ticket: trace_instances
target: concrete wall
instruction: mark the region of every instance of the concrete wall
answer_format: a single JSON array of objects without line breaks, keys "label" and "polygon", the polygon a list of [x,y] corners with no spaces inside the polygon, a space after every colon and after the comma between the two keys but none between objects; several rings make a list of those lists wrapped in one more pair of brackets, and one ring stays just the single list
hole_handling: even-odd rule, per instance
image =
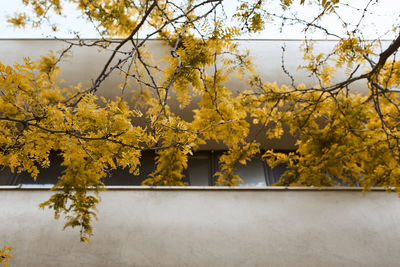
[{"label": "concrete wall", "polygon": [[[241,51],[248,51],[257,72],[261,76],[267,81],[282,84],[290,84],[290,79],[284,72],[281,67],[282,63],[282,47],[286,47],[284,57],[286,69],[291,73],[296,80],[296,83],[305,83],[311,86],[319,83],[317,79],[309,77],[309,73],[298,69],[299,65],[305,64],[301,47],[303,40],[238,40],[237,42]],[[95,79],[102,69],[108,58],[111,53],[105,50],[100,51],[96,48],[90,47],[74,47],[68,57],[59,64],[61,68],[62,78],[65,79],[65,86],[74,85],[80,82],[87,86],[91,84],[91,80]],[[69,45],[60,40],[44,39],[0,39],[0,60],[4,65],[13,64],[16,62],[22,62],[22,57],[28,57],[34,60],[38,60],[42,56],[48,54],[50,50],[54,51],[56,55]],[[111,97],[121,94],[118,85],[124,81],[116,70],[102,85],[99,92],[106,97]],[[148,40],[145,46],[152,53],[152,57],[156,59],[164,55],[169,53],[169,49],[159,40]],[[314,50],[316,54],[321,53],[329,53],[336,43],[336,41],[330,40],[315,41]],[[234,92],[242,90],[247,85],[233,77],[228,85]],[[353,89],[362,92],[367,92],[367,88],[365,82],[352,84]],[[338,82],[346,78],[344,71],[340,71],[334,76]],[[131,51],[131,45],[125,45],[123,51]],[[382,47],[388,46],[391,41],[382,41]],[[363,73],[366,69],[361,67],[357,73]]]},{"label": "concrete wall", "polygon": [[51,212],[38,210],[38,204],[50,197],[50,192],[42,189],[6,189],[0,189],[0,245],[14,246],[13,258],[10,262],[10,267],[37,266],[235,266],[398,266],[400,259],[400,201],[395,193],[389,194],[382,191],[369,192],[363,197],[361,192],[356,190],[338,189],[333,191],[309,189],[229,189],[223,188],[201,189],[197,188],[163,189],[135,188],[102,192],[102,201],[99,207],[99,221],[95,223],[94,236],[90,245],[79,242],[78,231],[69,229],[62,231],[62,221],[54,221]]}]

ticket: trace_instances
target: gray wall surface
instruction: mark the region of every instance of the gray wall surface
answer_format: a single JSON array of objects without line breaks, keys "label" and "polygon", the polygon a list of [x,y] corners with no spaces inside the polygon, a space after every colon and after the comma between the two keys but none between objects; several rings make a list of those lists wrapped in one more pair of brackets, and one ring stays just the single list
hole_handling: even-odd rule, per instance
[{"label": "gray wall surface", "polygon": [[[307,62],[303,60],[303,52],[301,48],[303,40],[237,40],[239,50],[243,52],[248,51],[251,59],[258,74],[266,81],[271,82],[275,82],[279,85],[285,84],[289,85],[291,81],[287,74],[282,70],[282,56],[284,57],[285,67],[295,79],[296,84],[301,83],[305,83],[310,86],[318,84],[318,79],[309,77],[309,73],[298,68],[299,65],[305,65]],[[90,47],[74,47],[65,59],[59,64],[61,72],[61,76],[65,81],[64,86],[75,85],[80,82],[85,86],[91,85],[91,81],[97,77],[112,52]],[[12,65],[17,62],[22,63],[22,57],[28,57],[34,61],[39,60],[41,56],[47,55],[49,51],[53,51],[55,55],[59,55],[61,51],[68,47],[68,43],[59,40],[47,39],[0,39],[0,61],[6,65]],[[110,98],[120,94],[119,84],[124,83],[119,71],[115,71],[102,85],[100,89],[100,94]],[[159,40],[148,40],[145,46],[151,53],[153,59],[158,59],[171,51]],[[317,40],[314,44],[314,50],[315,54],[322,53],[328,54],[338,41],[331,40]],[[232,80],[226,84],[233,91],[239,91],[247,87],[245,82],[232,77]],[[367,87],[365,82],[352,84],[352,88],[359,92],[367,92]],[[347,77],[344,71],[339,69],[337,73],[333,76],[335,81],[341,81]],[[359,69],[356,73],[361,74],[369,67],[366,63],[366,66]],[[129,45],[125,45],[122,51],[131,51],[132,47]],[[381,41],[382,47],[388,46],[391,41]],[[282,47],[285,47],[285,53],[282,52]],[[115,62],[120,58],[116,57]]]},{"label": "gray wall surface", "polygon": [[55,221],[49,211],[40,210],[37,205],[48,198],[51,193],[42,189],[2,189],[0,193],[0,245],[14,246],[13,257],[9,267],[38,266],[245,266],[398,266],[400,259],[400,201],[395,193],[389,194],[382,191],[369,192],[364,196],[358,190],[266,189],[234,189],[218,188],[208,189],[190,188],[151,189],[143,187],[120,190],[112,189],[102,193],[102,201],[99,206],[99,219],[95,224],[92,244],[80,243],[78,229],[62,231],[63,220]]}]

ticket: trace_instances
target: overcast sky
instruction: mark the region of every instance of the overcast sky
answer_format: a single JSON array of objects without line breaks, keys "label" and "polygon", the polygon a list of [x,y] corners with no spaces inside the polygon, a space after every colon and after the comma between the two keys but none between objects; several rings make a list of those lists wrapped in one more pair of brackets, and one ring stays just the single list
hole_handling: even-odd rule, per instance
[{"label": "overcast sky", "polygon": [[[400,16],[400,0],[379,0],[376,4],[376,0],[374,0],[370,7],[374,15],[368,14],[362,25],[365,38],[374,39],[379,36],[384,39],[390,39],[396,37],[394,32],[385,33],[396,25],[399,26]],[[3,8],[0,12],[0,38],[52,38],[55,36],[48,27],[42,27],[38,29],[32,29],[28,27],[24,30],[19,29],[15,29],[6,22],[7,18],[17,12],[25,11],[29,14],[27,8],[23,5],[21,0],[0,0],[0,3]],[[71,4],[67,4],[64,8],[64,12],[69,15],[66,17],[60,17],[55,20],[60,30],[56,37],[63,38],[72,38],[75,36],[74,32],[79,31],[81,37],[88,38],[94,38],[99,37],[93,27],[84,19],[80,15]],[[278,25],[268,24],[265,29],[261,34],[250,36],[250,38],[273,39],[299,39],[304,38],[302,27],[298,26],[287,27],[284,32],[280,32]],[[361,12],[356,12],[353,8],[342,7],[337,11],[345,20],[351,23],[357,23],[361,16]],[[306,6],[295,7],[294,11],[301,17],[305,19],[312,17],[317,11],[311,6]],[[338,23],[338,17],[325,20],[326,27],[333,32],[340,32],[342,23]],[[368,2],[368,0],[342,0],[341,3],[348,3],[352,6],[360,7],[362,10]],[[279,0],[269,0],[271,1],[266,8],[272,13],[276,13],[280,11],[279,4]],[[225,10],[228,15],[232,14],[235,10],[235,2],[230,0],[225,2]],[[317,33],[312,36],[319,39],[323,39],[327,36],[321,33]]]}]

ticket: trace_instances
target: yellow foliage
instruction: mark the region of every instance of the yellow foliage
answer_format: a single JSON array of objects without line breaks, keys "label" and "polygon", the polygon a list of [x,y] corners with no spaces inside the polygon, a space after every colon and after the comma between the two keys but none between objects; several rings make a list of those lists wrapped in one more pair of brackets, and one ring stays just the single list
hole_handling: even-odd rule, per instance
[{"label": "yellow foliage", "polygon": [[9,259],[13,258],[12,257],[11,252],[13,248],[11,247],[4,246],[1,250],[0,248],[0,263],[3,267],[7,267],[9,266],[8,263]]},{"label": "yellow foliage", "polygon": [[14,27],[19,28],[25,28],[27,21],[26,23],[27,18],[25,14],[18,13],[20,14],[15,14],[15,16],[10,18],[8,18],[7,22],[12,24]]},{"label": "yellow foliage", "polygon": [[234,171],[235,165],[238,163],[246,166],[247,161],[251,160],[256,154],[260,152],[259,148],[259,144],[255,142],[242,145],[235,145],[228,150],[225,154],[221,156],[219,160],[221,167],[221,172],[214,173],[218,178],[215,185],[234,186],[238,186],[238,182],[243,182],[242,178],[235,174]]},{"label": "yellow foliage", "polygon": [[[311,41],[305,42],[301,49],[306,64],[299,66],[318,78],[319,84],[311,87],[302,83],[287,85],[263,81],[256,73],[248,52],[239,49],[235,39],[242,36],[244,30],[251,32],[261,31],[265,25],[264,1],[242,1],[235,15],[241,25],[226,25],[225,18],[216,16],[211,20],[211,11],[203,16],[196,13],[197,1],[183,1],[181,6],[173,5],[169,1],[68,0],[95,24],[103,39],[95,44],[104,49],[115,49],[112,37],[131,37],[119,42],[122,48],[116,52],[121,59],[113,58],[105,71],[93,84],[101,83],[113,69],[120,71],[124,82],[120,86],[121,97],[107,100],[96,96],[95,88],[83,88],[81,83],[64,89],[58,77],[61,71],[58,66],[61,56],[52,52],[33,63],[28,57],[10,67],[0,63],[0,165],[8,167],[14,172],[27,172],[35,179],[39,173],[39,167],[49,167],[49,153],[58,153],[65,169],[54,188],[54,195],[40,206],[52,209],[56,218],[65,214],[67,221],[64,227],[79,227],[82,241],[88,242],[93,230],[92,222],[96,217],[96,205],[100,200],[99,192],[105,189],[103,182],[112,170],[126,167],[133,176],[140,172],[140,160],[143,150],[156,151],[156,167],[142,184],[152,186],[181,186],[186,184],[183,180],[189,157],[206,142],[218,142],[228,149],[219,159],[220,169],[216,174],[217,185],[236,186],[243,180],[234,172],[238,164],[244,165],[262,152],[269,165],[287,164],[287,170],[278,184],[289,186],[361,185],[367,190],[373,186],[395,187],[400,192],[399,143],[400,136],[399,97],[385,88],[400,86],[400,61],[387,61],[373,78],[365,87],[379,92],[365,97],[347,92],[347,85],[333,87],[333,76],[339,68],[365,63],[367,55],[374,55],[374,46],[369,42],[363,42],[353,32],[340,39],[330,54],[316,52]],[[23,0],[33,11],[36,20],[19,13],[7,21],[21,28],[29,22],[38,27],[42,18],[49,19],[48,10],[62,14],[62,5],[59,0]],[[255,123],[259,129],[259,135],[267,141],[281,139],[285,132],[290,132],[297,140],[297,151],[287,154],[266,150],[255,141],[251,132]],[[153,37],[159,37],[170,50],[160,59],[152,57],[153,51],[148,50],[136,29],[142,24],[141,33],[155,30]],[[323,11],[316,19],[335,10],[339,0],[320,0],[319,5]],[[249,83],[239,92],[234,92],[227,86],[234,75]],[[182,116],[173,108],[176,101],[181,109],[191,108],[193,116]],[[123,98],[128,87],[134,90],[132,107]],[[282,8],[289,8],[295,1],[281,0]],[[220,3],[204,2],[215,8]],[[131,51],[124,44],[130,43]]]}]

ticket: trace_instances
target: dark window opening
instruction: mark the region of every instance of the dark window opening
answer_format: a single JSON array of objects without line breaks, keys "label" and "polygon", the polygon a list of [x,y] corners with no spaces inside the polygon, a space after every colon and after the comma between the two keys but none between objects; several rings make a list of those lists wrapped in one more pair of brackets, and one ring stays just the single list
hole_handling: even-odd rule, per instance
[{"label": "dark window opening", "polygon": [[134,175],[130,173],[128,167],[123,169],[119,168],[116,170],[111,171],[111,176],[102,179],[102,182],[106,185],[140,185],[147,178],[149,174],[153,172],[155,168],[155,153],[152,151],[143,151],[140,161],[141,164],[139,168],[139,175]]},{"label": "dark window opening", "polygon": [[[220,171],[219,158],[225,151],[198,151],[188,158],[188,168],[183,172],[184,177],[182,180],[191,186],[214,186],[216,181],[215,173]],[[50,154],[50,168],[39,168],[39,174],[36,181],[26,172],[12,172],[7,168],[0,169],[0,185],[18,185],[22,184],[29,185],[53,185],[57,183],[58,179],[62,174],[65,167],[61,166],[62,158],[58,153],[54,152]],[[244,180],[238,186],[255,186],[257,187],[270,186],[278,181],[287,168],[283,165],[279,165],[272,169],[258,154],[245,165],[238,164],[235,169],[237,174]],[[106,185],[111,185],[115,186],[120,185],[134,185],[138,186],[155,170],[155,157],[156,155],[154,151],[143,151],[142,156],[140,160],[139,175],[134,175],[129,172],[129,168],[119,169],[111,171],[111,175],[102,179],[102,182]]]}]

